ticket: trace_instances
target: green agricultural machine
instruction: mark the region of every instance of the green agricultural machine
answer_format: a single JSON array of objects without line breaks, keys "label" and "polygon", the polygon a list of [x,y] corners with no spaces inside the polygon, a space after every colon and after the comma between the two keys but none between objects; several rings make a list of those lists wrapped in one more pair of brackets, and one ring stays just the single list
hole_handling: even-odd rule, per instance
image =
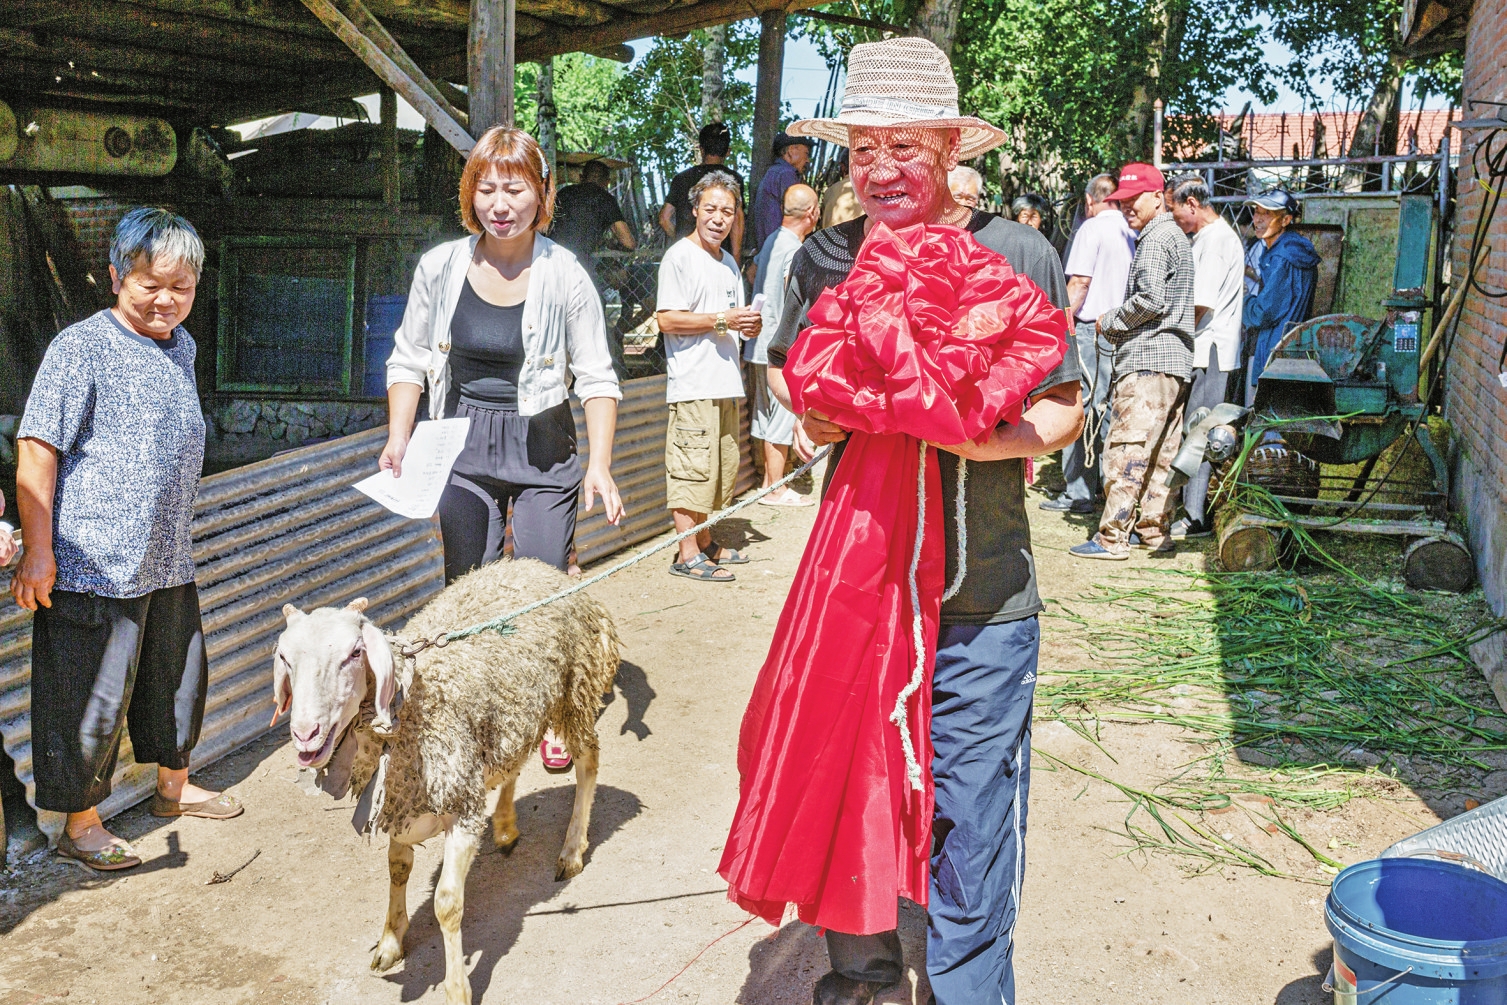
[{"label": "green agricultural machine", "polygon": [[1402,569],[1409,586],[1460,591],[1471,585],[1474,564],[1463,539],[1448,529],[1449,470],[1442,447],[1428,421],[1429,402],[1419,395],[1423,312],[1431,306],[1425,291],[1435,220],[1430,196],[1401,196],[1393,296],[1383,302],[1384,316],[1378,320],[1340,313],[1317,317],[1291,329],[1277,345],[1260,376],[1249,421],[1267,426],[1240,477],[1268,489],[1289,511],[1283,516],[1235,511],[1219,521],[1220,558],[1227,568],[1269,568],[1282,556],[1282,533],[1293,528],[1397,536],[1406,540]]}]

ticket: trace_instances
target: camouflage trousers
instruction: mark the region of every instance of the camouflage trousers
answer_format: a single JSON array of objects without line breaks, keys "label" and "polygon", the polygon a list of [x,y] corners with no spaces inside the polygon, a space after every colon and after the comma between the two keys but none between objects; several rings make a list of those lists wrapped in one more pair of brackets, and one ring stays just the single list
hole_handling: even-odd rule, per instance
[{"label": "camouflage trousers", "polygon": [[1181,444],[1184,381],[1172,375],[1151,371],[1141,371],[1118,378],[1113,387],[1111,403],[1112,421],[1106,437],[1103,459],[1105,494],[1105,505],[1096,541],[1107,550],[1120,554],[1128,550],[1131,531],[1138,533],[1141,543],[1154,548],[1170,540],[1172,490],[1165,485],[1171,464]]}]

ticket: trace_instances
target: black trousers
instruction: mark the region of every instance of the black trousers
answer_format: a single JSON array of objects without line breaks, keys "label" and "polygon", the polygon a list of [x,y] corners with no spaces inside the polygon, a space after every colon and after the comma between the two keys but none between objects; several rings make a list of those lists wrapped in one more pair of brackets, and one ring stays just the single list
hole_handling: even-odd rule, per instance
[{"label": "black trousers", "polygon": [[128,728],[135,761],[173,769],[187,769],[202,726],[208,683],[208,662],[196,585],[192,582],[123,600],[54,589],[50,608],[39,607],[33,620],[31,669],[33,743],[37,806],[51,811],[77,813],[96,806],[109,795],[123,731]]}]

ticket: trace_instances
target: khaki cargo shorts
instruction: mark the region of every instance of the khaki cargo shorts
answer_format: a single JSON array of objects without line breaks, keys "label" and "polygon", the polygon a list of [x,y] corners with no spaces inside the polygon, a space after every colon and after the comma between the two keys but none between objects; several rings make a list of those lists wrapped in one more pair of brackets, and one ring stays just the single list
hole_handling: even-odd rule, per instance
[{"label": "khaki cargo shorts", "polygon": [[690,400],[670,404],[666,443],[667,507],[709,514],[725,506],[732,499],[740,458],[738,439],[739,423],[738,398]]}]

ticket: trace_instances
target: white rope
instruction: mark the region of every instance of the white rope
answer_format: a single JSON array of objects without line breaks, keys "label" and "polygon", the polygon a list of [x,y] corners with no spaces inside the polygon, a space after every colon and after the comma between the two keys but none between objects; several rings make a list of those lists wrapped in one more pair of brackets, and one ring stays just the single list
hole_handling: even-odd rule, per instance
[{"label": "white rope", "polygon": [[[925,535],[926,513],[926,463],[928,444],[923,440],[919,445],[917,488],[917,527],[915,543],[907,577],[912,613],[912,639],[915,658],[912,676],[900,693],[890,719],[900,730],[910,787],[917,791],[924,791],[922,772],[908,728],[908,701],[919,689],[924,681],[926,653],[917,575]],[[955,508],[957,531],[957,567],[954,579],[943,595],[943,601],[950,599],[959,591],[966,576],[967,548],[966,523],[966,486],[967,460],[959,457]]]}]

